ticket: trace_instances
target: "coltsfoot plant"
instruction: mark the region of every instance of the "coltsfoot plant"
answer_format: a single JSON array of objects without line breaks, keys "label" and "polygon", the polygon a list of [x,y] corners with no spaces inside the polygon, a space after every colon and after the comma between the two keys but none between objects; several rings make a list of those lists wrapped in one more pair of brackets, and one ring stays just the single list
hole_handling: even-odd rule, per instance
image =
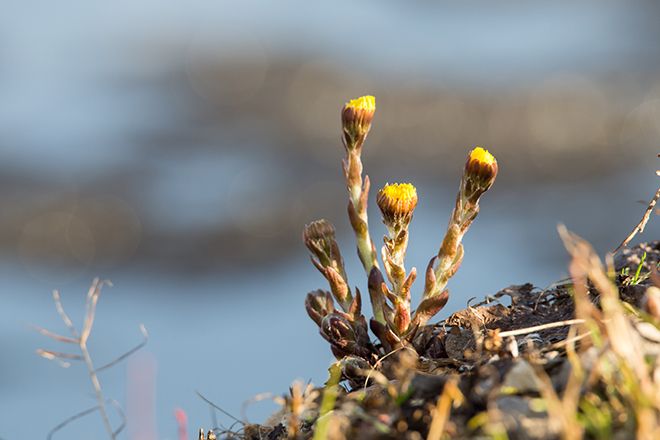
[{"label": "coltsfoot plant", "polygon": [[[308,293],[305,302],[307,313],[319,327],[321,335],[330,343],[332,352],[337,358],[352,362],[358,367],[367,363],[372,365],[389,352],[404,347],[414,348],[414,339],[419,330],[444,307],[448,299],[447,283],[460,267],[464,254],[462,239],[479,212],[479,198],[492,186],[499,170],[495,157],[479,146],[469,152],[452,214],[438,253],[431,258],[426,269],[422,300],[412,314],[411,307],[411,292],[417,273],[414,267],[407,271],[404,264],[409,235],[409,228],[418,200],[417,189],[410,183],[385,184],[378,192],[376,201],[387,230],[381,251],[382,269],[379,263],[375,246],[370,234],[367,212],[370,183],[368,176],[363,175],[361,152],[371,127],[375,111],[375,97],[365,96],[347,102],[341,111],[342,139],[346,155],[343,161],[343,170],[349,196],[348,216],[357,241],[357,252],[367,277],[367,287],[374,315],[368,324],[362,313],[361,293],[357,286],[352,292],[346,273],[343,259],[335,238],[335,227],[325,219],[316,220],[304,227],[303,241],[311,253],[311,261],[329,283],[329,290],[318,290]],[[378,339],[378,343],[372,343],[368,331],[369,327]]]}]

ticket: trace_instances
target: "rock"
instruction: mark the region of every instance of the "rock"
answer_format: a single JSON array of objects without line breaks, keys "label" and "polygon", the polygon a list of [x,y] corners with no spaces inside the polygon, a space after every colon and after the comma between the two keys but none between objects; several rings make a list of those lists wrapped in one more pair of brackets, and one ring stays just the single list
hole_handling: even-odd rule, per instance
[{"label": "rock", "polygon": [[521,359],[514,364],[505,377],[501,389],[504,394],[519,394],[538,393],[540,389],[540,382],[536,375],[534,368],[527,362]]},{"label": "rock", "polygon": [[499,422],[504,425],[509,439],[532,440],[546,440],[559,438],[559,429],[558,424],[549,419],[546,411],[536,411],[531,407],[532,398],[515,396],[501,396],[496,399],[495,404],[497,412],[500,418]]}]

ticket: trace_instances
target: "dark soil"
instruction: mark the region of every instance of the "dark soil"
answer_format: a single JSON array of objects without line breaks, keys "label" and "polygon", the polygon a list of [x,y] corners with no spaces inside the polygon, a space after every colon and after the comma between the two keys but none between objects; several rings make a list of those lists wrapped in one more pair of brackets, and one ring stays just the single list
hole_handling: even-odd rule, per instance
[{"label": "dark soil", "polygon": [[[541,392],[534,372],[543,369],[558,394],[565,388],[570,368],[565,349],[569,326],[565,325],[533,331],[512,337],[503,332],[570,320],[575,316],[570,280],[562,280],[543,290],[528,284],[510,286],[436,324],[426,326],[413,342],[420,356],[406,349],[383,359],[379,369],[371,372],[367,381],[364,374],[345,378],[344,385],[335,405],[336,425],[328,434],[328,438],[391,439],[418,439],[427,438],[436,403],[450,381],[454,381],[464,402],[454,410],[444,430],[454,438],[501,437],[515,439],[544,439],[559,438],[559,429],[544,409],[534,406]],[[291,423],[299,423],[297,438],[312,438],[323,389],[318,389],[296,410],[298,418],[291,418],[291,406],[287,406],[264,425],[248,425],[238,434],[224,434],[229,438],[284,440],[290,433],[286,427]],[[648,275],[660,263],[660,240],[623,250],[615,261],[616,279],[621,299],[639,309],[645,291],[651,284],[651,276],[635,285],[629,285],[631,277],[637,269],[645,252],[646,256],[641,272]],[[504,432],[489,432],[479,425],[478,415],[492,410],[494,405],[499,409],[499,425]],[[590,298],[596,306],[599,301],[598,293],[591,288]],[[504,298],[510,299],[510,306],[501,304]],[[660,340],[651,342],[660,348]]]}]

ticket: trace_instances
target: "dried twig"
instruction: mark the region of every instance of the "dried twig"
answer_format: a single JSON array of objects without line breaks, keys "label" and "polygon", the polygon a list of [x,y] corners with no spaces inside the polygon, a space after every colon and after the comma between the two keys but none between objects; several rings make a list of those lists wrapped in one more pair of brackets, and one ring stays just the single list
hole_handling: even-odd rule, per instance
[{"label": "dried twig", "polygon": [[531,333],[542,330],[552,328],[560,327],[570,325],[578,324],[582,324],[586,321],[583,319],[570,319],[572,320],[567,320],[548,323],[531,327],[521,329],[506,331],[499,333],[500,337],[516,336]]},{"label": "dried twig", "polygon": [[[612,251],[612,254],[615,254],[624,247],[628,245],[633,238],[639,233],[643,232],[645,227],[649,220],[652,213],[657,202],[660,197],[660,186],[655,194],[648,204],[648,206],[642,218],[639,223],[635,226],[628,236],[624,239],[618,247]],[[660,170],[656,171],[656,175],[660,176]],[[660,153],[658,156],[660,157]]]},{"label": "dried twig", "polygon": [[147,344],[149,335],[144,325],[140,324],[139,328],[141,333],[143,336],[143,341],[134,347],[123,354],[119,356],[110,362],[96,369],[97,373],[112,367],[113,366],[127,358],[137,351],[142,348]]},{"label": "dried twig", "polygon": [[[61,430],[70,423],[74,421],[92,413],[100,409],[97,404],[96,406],[89,408],[78,413],[68,418],[59,424],[50,431],[47,436],[47,440],[51,440],[57,431]],[[121,425],[114,432],[115,437],[125,428],[126,424],[126,420],[125,415],[119,404],[114,400],[110,399],[105,402],[107,402],[114,406],[122,420]]]},{"label": "dried twig", "polygon": [[62,320],[69,330],[75,339],[78,340],[80,337],[77,330],[68,315],[65,311],[62,303],[59,291],[54,290],[52,294],[56,309]]},{"label": "dried twig", "polygon": [[103,282],[96,278],[93,282],[88,292],[87,299],[85,321],[84,319],[83,329],[81,333],[79,346],[87,368],[98,404],[100,414],[107,432],[111,439],[115,440],[115,435],[110,422],[105,405],[105,399],[102,392],[101,385],[94,367],[93,361],[87,347],[87,341],[91,333],[95,316],[96,307],[100,294]]},{"label": "dried twig", "polygon": [[245,423],[234,416],[211,401],[203,395],[198,391],[194,392],[204,401],[212,407],[229,417],[236,422],[242,425],[245,425]]},{"label": "dried twig", "polygon": [[444,386],[443,392],[437,401],[436,405],[432,411],[432,420],[429,429],[427,440],[440,440],[445,430],[447,422],[449,419],[452,405],[456,403],[460,404],[463,400],[463,396],[458,387],[458,379],[455,377],[451,377]]},{"label": "dried twig", "polygon": [[38,355],[44,358],[49,360],[53,360],[57,358],[61,359],[78,360],[83,360],[83,356],[79,355],[42,349],[37,349],[36,351]]},{"label": "dried twig", "polygon": [[115,365],[137,351],[145,345],[148,339],[148,333],[142,324],[140,327],[144,340],[138,345],[97,370],[94,366],[92,358],[87,347],[87,343],[92,331],[97,304],[100,296],[101,290],[104,285],[112,286],[110,282],[95,278],[88,292],[86,299],[86,311],[82,331],[78,332],[72,321],[66,312],[62,304],[60,295],[58,291],[53,291],[53,299],[57,311],[65,325],[70,331],[72,338],[60,335],[40,327],[35,327],[39,333],[58,342],[77,344],[81,354],[73,354],[43,349],[36,350],[38,354],[47,359],[59,362],[64,368],[70,365],[66,360],[77,360],[84,361],[89,375],[97,402],[96,406],[75,415],[66,420],[51,431],[49,438],[68,423],[95,411],[100,413],[106,431],[109,437],[114,440],[119,432],[125,427],[125,421],[114,431],[108,416],[106,402],[112,403],[124,420],[123,412],[116,401],[105,399],[97,373]]},{"label": "dried twig", "polygon": [[642,218],[639,223],[635,226],[631,232],[622,242],[612,253],[615,254],[624,247],[628,245],[631,240],[639,233],[642,233],[645,227],[649,220],[652,213],[657,202],[660,197],[660,186],[654,196],[649,203],[647,208]]},{"label": "dried twig", "polygon": [[75,344],[79,342],[77,338],[72,338],[57,334],[39,326],[34,325],[30,326],[36,331],[42,335],[50,338],[55,340],[59,342]]}]

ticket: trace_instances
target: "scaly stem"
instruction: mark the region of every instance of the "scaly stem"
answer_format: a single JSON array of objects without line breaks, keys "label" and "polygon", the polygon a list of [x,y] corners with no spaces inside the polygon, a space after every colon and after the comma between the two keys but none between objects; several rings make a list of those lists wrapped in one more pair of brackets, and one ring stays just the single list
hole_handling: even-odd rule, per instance
[{"label": "scaly stem", "polygon": [[463,256],[463,252],[462,239],[473,221],[476,217],[479,211],[478,200],[473,200],[465,194],[464,188],[465,184],[462,182],[450,220],[446,234],[437,256],[437,260],[434,268],[435,282],[430,291],[424,291],[424,298],[432,297],[441,293],[445,288],[449,280],[456,272],[460,266]]},{"label": "scaly stem", "polygon": [[401,289],[406,276],[406,272],[404,262],[408,241],[408,231],[401,225],[396,225],[393,227],[388,227],[388,235],[385,239],[385,244],[382,250],[388,277],[392,285],[394,293],[398,296],[402,298],[402,293]]},{"label": "scaly stem", "polygon": [[357,148],[347,149],[347,158],[344,164],[344,168],[349,196],[349,217],[356,237],[358,254],[367,276],[373,267],[378,268],[378,265],[375,247],[369,233],[367,209],[368,192],[370,186],[368,176],[363,181],[362,174],[363,168],[360,155],[361,149]]}]

